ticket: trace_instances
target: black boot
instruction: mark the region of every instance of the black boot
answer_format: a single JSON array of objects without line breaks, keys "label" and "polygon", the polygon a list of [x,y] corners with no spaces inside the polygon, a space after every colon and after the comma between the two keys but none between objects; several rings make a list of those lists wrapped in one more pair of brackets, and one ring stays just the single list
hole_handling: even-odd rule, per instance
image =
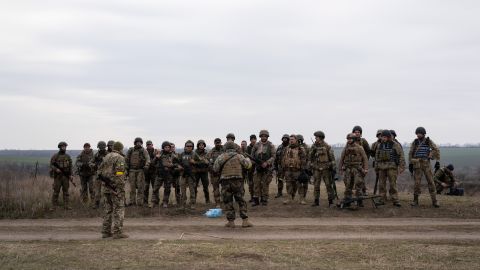
[{"label": "black boot", "polygon": [[413,207],[417,207],[419,205],[418,200],[418,195],[414,195],[414,198],[413,201],[409,204]]},{"label": "black boot", "polygon": [[268,200],[263,198],[261,199],[261,203],[263,206],[267,206],[268,204]]},{"label": "black boot", "polygon": [[259,204],[259,198],[255,197],[253,198],[252,207],[258,206]]},{"label": "black boot", "polygon": [[329,203],[329,207],[332,207],[330,206],[334,204],[332,199],[329,199],[328,202]]},{"label": "black boot", "polygon": [[310,206],[314,207],[319,206],[319,200],[317,197],[314,201],[314,203]]}]

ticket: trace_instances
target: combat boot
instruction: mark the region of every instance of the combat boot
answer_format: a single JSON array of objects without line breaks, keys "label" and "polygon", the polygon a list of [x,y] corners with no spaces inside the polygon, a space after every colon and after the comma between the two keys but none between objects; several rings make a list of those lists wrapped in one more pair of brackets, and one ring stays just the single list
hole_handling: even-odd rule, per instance
[{"label": "combat boot", "polygon": [[364,207],[363,200],[358,200],[357,202],[357,206],[360,207],[364,208],[362,207]]},{"label": "combat boot", "polygon": [[439,208],[440,206],[437,201],[438,200],[432,200],[432,206],[435,208]]},{"label": "combat boot", "polygon": [[258,206],[259,204],[259,198],[255,197],[253,198],[252,207]]},{"label": "combat boot", "polygon": [[288,196],[283,202],[284,205],[286,205],[290,203],[290,200]]},{"label": "combat boot", "polygon": [[130,237],[126,234],[122,233],[116,233],[113,235],[113,239],[123,239],[128,238]]},{"label": "combat boot", "polygon": [[253,227],[253,224],[250,222],[249,222],[248,218],[244,219],[243,218],[242,227],[244,228]]},{"label": "combat boot", "polygon": [[191,204],[190,207],[191,210],[195,210],[196,208],[195,204]]},{"label": "combat boot", "polygon": [[283,190],[279,188],[276,196],[275,197],[275,198],[279,198],[283,196],[282,191]]},{"label": "combat boot", "polygon": [[401,207],[401,204],[397,201],[396,201],[392,204],[396,207]]},{"label": "combat boot", "polygon": [[310,206],[314,207],[319,206],[319,199],[315,199],[313,204]]},{"label": "combat boot", "polygon": [[233,220],[229,220],[225,225],[225,227],[230,228],[235,228],[235,224]]},{"label": "combat boot", "polygon": [[263,206],[267,206],[268,204],[268,200],[267,199],[263,199],[262,198],[261,203]]},{"label": "combat boot", "polygon": [[332,199],[329,199],[328,202],[329,203],[329,207],[332,207],[330,206],[334,205],[334,203]]},{"label": "combat boot", "polygon": [[162,207],[164,208],[168,208],[168,203],[167,202],[163,202]]},{"label": "combat boot", "polygon": [[418,195],[414,195],[414,198],[413,201],[409,204],[413,207],[417,207],[419,205],[418,200]]},{"label": "combat boot", "polygon": [[112,233],[110,232],[106,232],[108,233],[102,233],[102,238],[107,238],[112,237]]}]

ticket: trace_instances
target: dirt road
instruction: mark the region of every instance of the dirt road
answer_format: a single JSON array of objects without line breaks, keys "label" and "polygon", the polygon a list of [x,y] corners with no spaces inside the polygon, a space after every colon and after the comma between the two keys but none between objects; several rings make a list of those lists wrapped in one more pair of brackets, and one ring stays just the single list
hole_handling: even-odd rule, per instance
[{"label": "dirt road", "polygon": [[[257,217],[251,220],[256,226],[252,228],[243,229],[238,226],[234,230],[223,227],[224,219],[209,219],[202,217],[189,217],[187,218],[149,218],[127,219],[124,226],[125,232],[131,236],[129,240],[220,240],[225,239],[248,240],[283,240],[304,239],[335,240],[339,239],[388,240],[480,240],[480,219],[401,218],[330,218],[326,219],[304,218],[263,218]],[[63,219],[25,220],[0,220],[0,241],[49,240],[94,240],[100,238],[101,219],[97,218],[67,220]],[[237,225],[241,225],[241,220],[237,220]]]}]

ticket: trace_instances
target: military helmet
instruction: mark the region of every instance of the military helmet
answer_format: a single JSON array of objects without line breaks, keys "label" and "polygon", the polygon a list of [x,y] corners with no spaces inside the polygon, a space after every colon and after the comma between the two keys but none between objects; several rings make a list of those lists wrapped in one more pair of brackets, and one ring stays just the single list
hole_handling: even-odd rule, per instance
[{"label": "military helmet", "polygon": [[282,140],[286,138],[287,139],[289,139],[290,136],[288,134],[284,134],[282,137]]},{"label": "military helmet", "polygon": [[231,139],[235,140],[235,135],[233,133],[229,133],[226,135],[226,139],[232,138]]},{"label": "military helmet", "polygon": [[86,148],[84,147],[89,147],[90,148],[91,147],[90,143],[87,142],[86,144],[85,142],[83,147]]},{"label": "military helmet", "polygon": [[265,136],[269,137],[269,132],[266,130],[261,130],[259,133],[259,137]]},{"label": "military helmet", "polygon": [[190,140],[188,140],[185,142],[185,146],[184,144],[185,148],[188,144],[191,144],[193,149],[194,145],[194,142]]},{"label": "military helmet", "polygon": [[415,134],[421,134],[425,135],[426,133],[426,131],[424,127],[417,127],[416,132],[415,130]]},{"label": "military helmet", "polygon": [[113,147],[113,146],[115,142],[116,141],[110,140],[109,140],[107,144],[107,146]]},{"label": "military helmet", "polygon": [[296,136],[298,138],[296,139],[303,142],[304,140],[304,139],[303,135],[299,134]]},{"label": "military helmet", "polygon": [[221,139],[219,138],[215,138],[214,141],[214,143],[221,143]]},{"label": "military helmet", "polygon": [[255,134],[251,134],[253,135],[250,135],[250,140],[255,139],[256,141],[257,138]]},{"label": "military helmet", "polygon": [[123,151],[124,147],[122,143],[119,141],[118,141],[114,143],[113,146],[113,150],[120,152]]},{"label": "military helmet", "polygon": [[392,137],[392,132],[391,134],[390,130],[383,130],[381,135],[387,137]]},{"label": "military helmet", "polygon": [[325,135],[323,131],[316,131],[314,134],[315,137],[320,137],[322,139],[326,138],[325,137]]},{"label": "military helmet", "polygon": [[446,166],[447,169],[451,171],[455,170],[454,169],[454,166],[452,164],[448,164],[450,165]]},{"label": "military helmet", "polygon": [[381,135],[383,131],[382,129],[378,129],[376,135],[377,136]]},{"label": "military helmet", "polygon": [[65,142],[63,141],[62,141],[58,143],[58,148],[61,148],[62,146],[66,146],[65,147],[69,145]]},{"label": "military helmet", "polygon": [[150,140],[149,139],[146,143],[146,145],[153,145],[153,142]]},{"label": "military helmet", "polygon": [[393,137],[397,137],[397,135],[395,131],[396,130],[390,130],[390,134],[391,133]]},{"label": "military helmet", "polygon": [[197,149],[201,143],[202,144],[206,147],[206,144],[204,140],[198,140],[197,145]]},{"label": "military helmet", "polygon": [[136,138],[135,138],[134,143],[135,145],[138,141],[139,142],[143,144],[143,142],[142,138],[138,137]]},{"label": "military helmet", "polygon": [[363,131],[362,127],[361,127],[357,125],[358,126],[354,126],[352,130],[352,134],[353,133],[356,131],[359,131],[362,135]]},{"label": "military helmet", "polygon": [[163,150],[164,149],[166,148],[164,147],[171,146],[170,142],[166,141],[164,141],[161,146]]},{"label": "military helmet", "polygon": [[224,144],[224,148],[227,150],[231,149],[235,149],[236,147],[235,143],[233,142],[227,142]]},{"label": "military helmet", "polygon": [[357,136],[353,133],[348,133],[350,134],[347,134],[346,139],[349,140],[347,139],[351,139],[355,140]]},{"label": "military helmet", "polygon": [[106,144],[104,141],[99,141],[97,144],[97,148],[100,149],[105,149],[107,145]]}]

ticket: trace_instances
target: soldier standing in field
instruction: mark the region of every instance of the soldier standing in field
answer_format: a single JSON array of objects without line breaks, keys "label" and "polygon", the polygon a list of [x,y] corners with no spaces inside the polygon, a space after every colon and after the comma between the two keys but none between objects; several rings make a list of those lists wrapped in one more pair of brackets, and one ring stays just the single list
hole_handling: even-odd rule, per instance
[{"label": "soldier standing in field", "polygon": [[323,179],[323,181],[327,190],[329,207],[331,206],[335,197],[333,186],[334,176],[336,173],[336,164],[333,150],[331,146],[324,141],[325,135],[323,131],[318,131],[314,133],[315,139],[315,143],[311,146],[310,156],[309,160],[313,170],[314,184],[314,202],[312,206],[319,206],[320,198],[320,186]]},{"label": "soldier standing in field", "polygon": [[397,178],[405,169],[405,160],[403,150],[399,143],[393,141],[392,135],[389,130],[383,130],[381,135],[382,137],[382,142],[376,148],[375,158],[376,166],[379,176],[379,182],[380,186],[379,193],[382,197],[382,201],[378,204],[384,204],[387,199],[386,181],[388,177],[390,187],[389,192],[394,206],[401,207],[398,196],[397,185]]},{"label": "soldier standing in field", "polygon": [[268,140],[269,136],[269,132],[266,130],[261,130],[259,134],[260,140],[261,141],[256,143],[252,150],[252,156],[255,162],[254,185],[254,193],[253,202],[252,206],[256,206],[260,204],[260,203],[265,206],[268,204],[269,194],[269,184],[271,183],[273,176],[273,165],[275,158],[276,151],[274,145]]},{"label": "soldier standing in field", "polygon": [[[248,188],[250,196],[250,198],[249,202],[251,203],[253,202],[254,190],[254,173],[255,167],[253,166],[251,166],[251,168],[247,170],[247,178]],[[251,156],[252,154],[253,147],[254,147],[257,141],[257,138],[255,134],[251,134],[253,135],[250,135],[250,143],[247,147],[246,152],[246,154]]]},{"label": "soldier standing in field", "polygon": [[227,143],[228,142],[234,142],[235,144],[235,150],[238,152],[236,153],[241,153],[241,147],[237,144],[235,143],[235,139],[236,139],[234,134],[232,133],[228,133],[226,136]]},{"label": "soldier standing in field", "polygon": [[247,204],[243,197],[244,197],[243,169],[248,169],[252,166],[250,160],[246,158],[242,155],[237,153],[233,142],[227,142],[225,145],[226,153],[224,153],[217,158],[214,164],[213,169],[216,173],[220,174],[220,180],[222,187],[222,192],[225,209],[228,222],[225,226],[231,228],[235,227],[234,221],[236,217],[234,206],[234,199],[238,204],[240,217],[243,219],[242,226],[245,228],[254,226],[248,221],[247,208]]},{"label": "soldier standing in field", "polygon": [[115,142],[116,141],[110,140],[109,140],[107,144],[107,152],[109,153],[113,152],[113,146]]},{"label": "soldier standing in field", "polygon": [[128,151],[125,160],[126,169],[128,174],[130,187],[130,199],[129,206],[134,205],[143,206],[144,198],[145,180],[145,176],[144,172],[149,169],[150,163],[150,157],[147,151],[143,146],[143,140],[137,136],[134,141],[134,147],[131,147]]},{"label": "soldier standing in field", "polygon": [[81,199],[84,204],[88,203],[89,200],[88,195],[90,195],[90,202],[93,207],[95,198],[94,187],[94,178],[93,180],[94,171],[90,165],[90,161],[93,160],[93,151],[89,143],[85,143],[83,147],[83,151],[77,156],[75,164],[77,173],[80,177],[81,189]]},{"label": "soldier standing in field", "polygon": [[179,160],[181,168],[181,176],[180,181],[181,193],[181,206],[186,209],[187,203],[187,186],[190,194],[189,198],[190,202],[190,209],[194,210],[196,203],[196,180],[193,172],[192,163],[194,152],[194,143],[189,139],[184,146],[184,152],[179,155]]},{"label": "soldier standing in field", "polygon": [[66,153],[67,143],[65,142],[60,142],[58,145],[59,151],[53,155],[50,161],[50,174],[54,179],[53,187],[52,204],[52,208],[49,210],[53,211],[58,205],[58,199],[60,191],[62,189],[64,203],[64,207],[67,211],[72,209],[69,205],[69,182],[73,180],[72,173],[72,169],[73,165],[71,157]]},{"label": "soldier standing in field", "polygon": [[378,129],[376,135],[377,141],[373,142],[370,149],[371,151],[370,156],[372,156],[373,160],[373,167],[375,171],[376,178],[375,182],[374,194],[378,193],[377,192],[377,190],[375,188],[378,188],[379,177],[379,173],[377,167],[376,161],[375,159],[376,151],[378,147],[382,141],[382,136],[381,136],[383,131],[382,129]]},{"label": "soldier standing in field", "polygon": [[285,173],[285,177],[287,192],[288,193],[287,197],[283,202],[283,204],[289,204],[291,200],[294,201],[297,190],[300,197],[300,204],[306,205],[306,202],[304,196],[305,192],[301,190],[302,186],[299,185],[300,177],[302,173],[306,168],[307,164],[307,159],[306,155],[305,148],[299,146],[297,140],[297,135],[290,135],[289,140],[289,146],[285,150],[282,161],[281,160],[281,165]]},{"label": "soldier standing in field", "polygon": [[[123,233],[123,227],[125,208],[124,202],[125,200],[125,174],[126,170],[125,163],[125,159],[123,153],[123,144],[120,142],[115,142],[113,146],[112,152],[105,156],[99,168],[99,174],[103,177],[110,179],[111,183],[114,188],[114,191],[110,187],[104,186],[104,197],[105,195],[104,212],[102,230],[102,238],[108,238],[113,236],[114,239],[128,238],[128,235]],[[113,234],[112,231],[112,223],[113,225]]]},{"label": "soldier standing in field", "polygon": [[283,192],[285,179],[285,173],[283,168],[281,164],[282,158],[283,160],[283,155],[285,151],[289,144],[289,135],[285,133],[282,137],[282,143],[277,147],[276,152],[274,164],[274,171],[276,171],[277,183],[277,194],[274,198],[279,198],[283,196]]},{"label": "soldier standing in field", "polygon": [[214,148],[211,149],[207,155],[207,157],[209,161],[210,166],[209,167],[209,175],[211,183],[212,183],[214,199],[215,200],[216,208],[220,208],[221,207],[221,203],[220,184],[219,180],[220,175],[213,170],[213,166],[216,160],[219,156],[225,152],[220,138],[216,138],[214,141]]},{"label": "soldier standing in field", "polygon": [[440,151],[436,144],[428,137],[426,137],[426,130],[422,127],[418,127],[415,132],[417,137],[411,145],[409,153],[409,170],[414,176],[415,181],[414,192],[414,198],[411,204],[413,207],[418,206],[418,198],[421,193],[421,180],[423,176],[425,176],[432,202],[433,207],[438,208],[439,206],[436,197],[436,188],[433,179],[433,175],[430,160],[437,160],[435,166],[436,167],[440,167]]},{"label": "soldier standing in field", "polygon": [[153,189],[152,202],[154,208],[159,204],[159,191],[161,186],[163,185],[164,189],[163,208],[167,208],[169,201],[169,197],[171,193],[171,189],[173,180],[173,175],[174,171],[179,169],[179,162],[176,155],[171,152],[171,144],[166,141],[162,143],[162,151],[156,154],[153,164],[157,169],[157,175]]},{"label": "soldier standing in field", "polygon": [[308,187],[311,180],[312,174],[310,170],[308,169],[311,167],[309,157],[310,159],[310,147],[304,142],[304,138],[303,135],[299,134],[298,133],[297,138],[297,139],[299,146],[304,148],[306,155],[306,159],[307,164],[306,169],[302,174],[300,178],[302,180],[300,181],[299,182],[299,190],[303,190],[301,191],[305,193],[300,196],[306,198],[308,190]]},{"label": "soldier standing in field", "polygon": [[[179,205],[181,204],[181,194],[180,179],[181,171],[177,169],[175,171],[174,169],[172,185],[174,188],[176,204]],[[176,147],[174,143],[171,143],[171,150],[172,154],[176,157],[177,160],[179,160],[179,153],[176,152]]]},{"label": "soldier standing in field", "polygon": [[206,149],[206,144],[204,140],[199,140],[197,143],[197,148],[194,152],[192,161],[196,183],[196,196],[198,193],[198,187],[201,182],[202,185],[206,204],[210,204],[208,171],[209,165],[209,160],[207,156],[208,153]]},{"label": "soldier standing in field", "polygon": [[[364,195],[362,188],[364,187],[364,178],[368,171],[368,160],[367,156],[363,147],[356,143],[358,137],[352,133],[347,135],[347,144],[343,150],[341,156],[339,164],[340,169],[341,173],[344,177],[345,187],[344,197],[344,201],[347,201],[352,198],[353,193],[353,189],[355,189],[355,195],[357,198]],[[358,200],[358,206],[363,208],[363,202]]]},{"label": "soldier standing in field", "polygon": [[94,154],[93,158],[90,162],[90,166],[94,172],[96,176],[94,181],[94,185],[95,203],[92,208],[95,209],[99,208],[100,203],[102,194],[102,183],[100,179],[98,177],[98,169],[103,160],[103,159],[108,153],[106,149],[107,145],[104,141],[99,141],[97,144],[98,151]]},{"label": "soldier standing in field", "polygon": [[[145,170],[145,182],[143,196],[143,204],[146,206],[150,205],[149,204],[149,197],[150,187],[151,187],[153,191],[153,187],[155,182],[156,172],[156,168],[151,163],[149,167],[149,168]],[[152,141],[148,140],[146,143],[146,149],[149,156],[151,162],[155,157],[156,153],[156,151]]]}]

